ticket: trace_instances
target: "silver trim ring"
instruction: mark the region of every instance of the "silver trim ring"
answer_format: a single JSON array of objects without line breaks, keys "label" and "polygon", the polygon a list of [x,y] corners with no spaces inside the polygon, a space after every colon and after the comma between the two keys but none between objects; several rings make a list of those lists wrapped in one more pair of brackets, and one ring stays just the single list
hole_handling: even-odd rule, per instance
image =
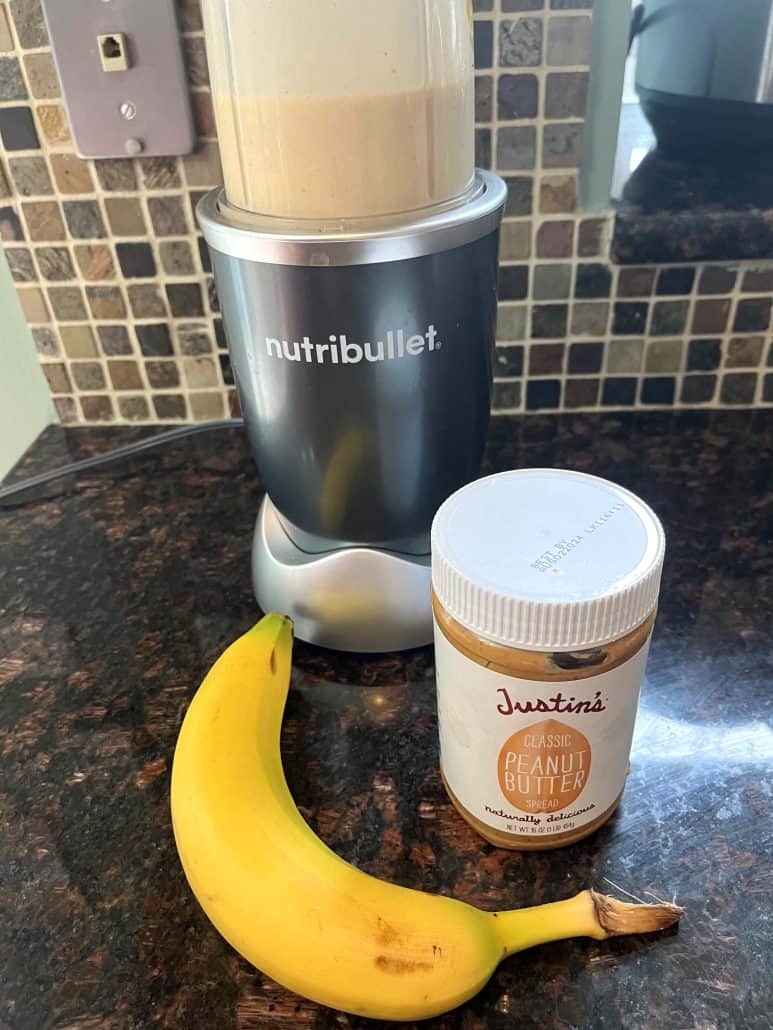
[{"label": "silver trim ring", "polygon": [[271,264],[319,267],[344,266],[398,261],[446,251],[483,238],[498,228],[507,196],[507,187],[502,179],[489,171],[477,170],[474,187],[467,200],[434,213],[403,222],[373,219],[370,231],[341,227],[333,231],[322,224],[319,232],[309,232],[309,223],[298,222],[292,223],[250,214],[228,206],[223,188],[217,188],[203,197],[197,206],[197,216],[208,245],[221,254],[251,262]]}]

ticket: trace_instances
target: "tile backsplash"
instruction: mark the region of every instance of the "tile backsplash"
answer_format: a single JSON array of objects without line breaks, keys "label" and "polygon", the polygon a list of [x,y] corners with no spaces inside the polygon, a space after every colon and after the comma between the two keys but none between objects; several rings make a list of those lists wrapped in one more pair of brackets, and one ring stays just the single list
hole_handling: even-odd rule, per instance
[{"label": "tile backsplash", "polygon": [[[578,178],[589,73],[592,0],[475,0],[477,162],[496,169],[508,181],[509,197],[502,233],[499,325],[493,407],[505,411],[690,406],[760,405],[773,403],[773,357],[770,332],[773,267],[702,265],[619,267],[609,261],[612,215],[588,216],[578,211]],[[239,412],[210,265],[193,213],[197,199],[221,177],[198,0],[177,0],[199,144],[189,157],[88,161],[74,155],[39,0],[7,0],[0,4],[0,231],[9,265],[61,420],[66,423],[182,421],[225,417]]]}]

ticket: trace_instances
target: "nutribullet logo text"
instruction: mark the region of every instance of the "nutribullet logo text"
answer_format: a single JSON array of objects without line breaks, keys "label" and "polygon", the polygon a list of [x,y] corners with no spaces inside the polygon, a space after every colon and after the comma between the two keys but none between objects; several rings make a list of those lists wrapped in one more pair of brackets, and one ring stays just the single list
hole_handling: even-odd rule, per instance
[{"label": "nutribullet logo text", "polygon": [[326,343],[314,343],[307,335],[301,340],[287,341],[272,337],[265,337],[267,354],[273,357],[295,362],[351,365],[364,361],[373,363],[418,356],[425,352],[432,352],[441,349],[442,343],[435,326],[431,324],[423,334],[408,335],[401,329],[387,331],[383,339],[371,341],[356,342],[351,340],[344,334],[330,334]]}]

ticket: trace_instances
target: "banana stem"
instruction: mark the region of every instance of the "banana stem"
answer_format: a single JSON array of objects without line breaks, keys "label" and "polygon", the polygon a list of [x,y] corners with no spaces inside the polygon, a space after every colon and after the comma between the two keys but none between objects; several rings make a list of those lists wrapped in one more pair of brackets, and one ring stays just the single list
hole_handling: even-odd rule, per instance
[{"label": "banana stem", "polygon": [[678,922],[684,910],[675,905],[667,904],[651,905],[631,904],[588,890],[568,900],[522,909],[495,913],[495,922],[503,947],[503,955],[509,955],[543,943],[575,937],[589,937],[599,940],[620,935],[653,932],[662,930]]}]

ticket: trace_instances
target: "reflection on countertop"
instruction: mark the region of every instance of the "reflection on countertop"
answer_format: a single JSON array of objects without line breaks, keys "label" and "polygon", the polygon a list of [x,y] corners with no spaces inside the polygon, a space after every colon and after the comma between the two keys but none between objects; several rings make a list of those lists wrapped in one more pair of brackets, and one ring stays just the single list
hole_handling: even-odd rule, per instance
[{"label": "reflection on countertop", "polygon": [[661,151],[655,143],[653,133],[638,103],[627,103],[622,106],[612,194],[616,213],[612,252],[613,260],[624,265],[706,260],[768,260],[773,258],[773,165],[770,156],[750,150],[694,157],[690,160]]},{"label": "reflection on countertop", "polygon": [[[288,781],[306,819],[338,853],[376,875],[497,909],[565,897],[588,885],[677,899],[687,910],[681,926],[659,938],[548,945],[506,960],[480,995],[454,1014],[423,1025],[470,1030],[504,1026],[667,1028],[764,1026],[773,1006],[768,967],[772,933],[764,908],[771,886],[771,553],[765,518],[770,486],[773,413],[760,411],[583,415],[494,419],[485,470],[558,464],[607,476],[636,491],[658,510],[668,533],[668,551],[662,598],[637,727],[630,780],[620,814],[594,836],[564,851],[516,854],[487,846],[453,810],[438,776],[432,650],[364,658],[300,646],[282,738]],[[0,801],[1,813],[0,1021],[13,1028],[66,1027],[144,1028],[368,1027],[369,1021],[334,1014],[290,994],[243,963],[211,927],[184,882],[172,839],[168,807],[169,767],[182,714],[200,679],[221,649],[257,617],[249,582],[250,535],[260,493],[241,429],[186,440],[40,491],[37,501],[0,511]],[[40,470],[156,430],[49,430],[15,475]]]}]

